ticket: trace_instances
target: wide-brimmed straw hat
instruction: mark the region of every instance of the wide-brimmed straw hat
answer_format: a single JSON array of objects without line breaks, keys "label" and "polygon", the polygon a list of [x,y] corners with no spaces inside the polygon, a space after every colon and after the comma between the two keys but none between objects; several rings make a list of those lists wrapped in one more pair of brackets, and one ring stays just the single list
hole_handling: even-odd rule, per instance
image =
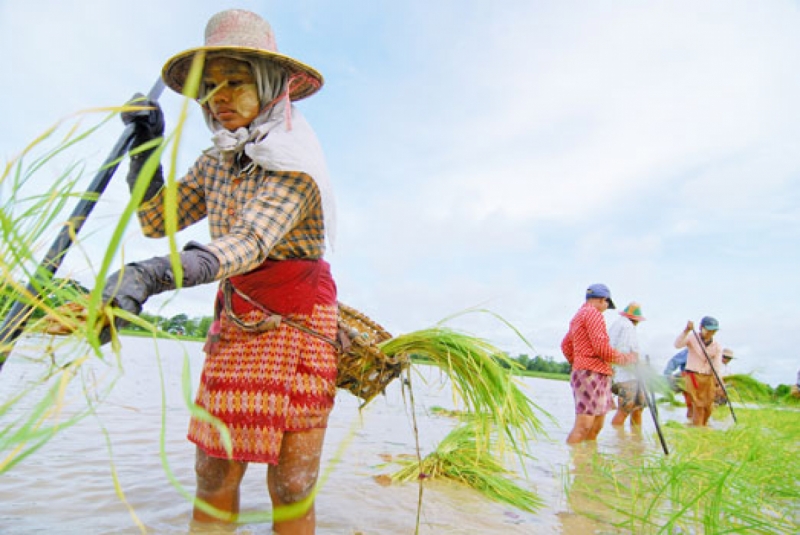
[{"label": "wide-brimmed straw hat", "polygon": [[205,45],[189,49],[174,56],[167,61],[162,70],[162,77],[165,84],[176,92],[181,93],[196,54],[205,52],[206,58],[233,52],[238,56],[250,56],[272,62],[286,71],[290,81],[290,98],[295,101],[309,96],[318,91],[323,84],[323,77],[317,70],[299,61],[278,52],[274,33],[268,22],[255,13],[238,9],[230,9],[216,14],[208,21],[205,31]]}]

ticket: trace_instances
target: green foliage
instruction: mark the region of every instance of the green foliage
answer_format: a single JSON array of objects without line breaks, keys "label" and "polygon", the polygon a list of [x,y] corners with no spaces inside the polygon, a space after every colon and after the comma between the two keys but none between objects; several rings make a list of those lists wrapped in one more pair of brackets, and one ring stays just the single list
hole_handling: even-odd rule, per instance
[{"label": "green foliage", "polygon": [[[500,430],[501,437],[505,438],[515,451],[520,452],[523,444],[543,432],[542,424],[536,413],[537,408],[530,398],[520,390],[508,368],[517,364],[504,357],[498,349],[485,340],[443,327],[435,327],[401,335],[382,342],[378,347],[390,357],[402,354],[426,357],[450,379],[455,394],[464,404],[465,411],[474,416],[489,416],[482,420],[486,426],[481,435],[487,440],[490,433],[489,422]],[[498,360],[507,362],[505,366],[498,365]]]},{"label": "green foliage", "polygon": [[582,514],[590,508],[585,505],[594,501],[603,506],[590,516],[627,532],[641,534],[702,533],[742,533],[763,534],[796,533],[800,530],[796,513],[800,504],[800,458],[796,451],[800,432],[796,411],[761,409],[755,410],[741,409],[739,413],[739,422],[725,430],[699,429],[671,422],[664,429],[672,451],[668,457],[647,451],[640,456],[619,456],[597,453],[577,471],[569,489],[571,500],[581,505],[575,513]]},{"label": "green foliage", "polygon": [[725,378],[725,383],[731,397],[735,401],[740,400],[744,402],[768,402],[773,400],[773,389],[768,385],[760,382],[748,375],[730,375]]},{"label": "green foliage", "polygon": [[774,388],[767,384],[760,382],[749,375],[743,374],[726,376],[725,381],[731,399],[735,402],[766,404],[779,404],[800,405],[800,399],[791,395],[791,385],[779,385]]},{"label": "green foliage", "polygon": [[515,359],[526,371],[540,372],[550,374],[556,374],[569,375],[571,372],[571,366],[567,361],[557,362],[552,356],[536,356],[532,358],[524,354],[519,356]]},{"label": "green foliage", "polygon": [[473,420],[457,427],[444,438],[434,451],[420,461],[409,459],[397,460],[405,466],[390,476],[393,482],[407,482],[430,478],[450,480],[474,489],[491,499],[531,512],[536,512],[544,503],[534,492],[519,485],[513,480],[513,474],[492,454],[493,448],[484,448],[476,439],[476,433],[483,429],[483,423],[476,426]]},{"label": "green foliage", "polygon": [[[194,339],[201,339],[206,337],[211,324],[214,318],[210,316],[196,317],[190,317],[183,313],[170,317],[166,317],[145,312],[141,312],[140,317],[146,320],[148,324],[155,326],[159,332],[166,333],[176,336]],[[126,327],[126,331],[137,333],[151,332],[149,328],[132,324]]]},{"label": "green foliage", "polygon": [[[4,193],[0,213],[0,307],[4,322],[14,302],[19,303],[31,312],[24,321],[58,314],[55,308],[69,302],[87,302],[88,290],[73,280],[55,277],[42,265],[41,252],[46,250],[63,229],[74,230],[76,221],[69,220],[69,213],[77,202],[95,200],[97,195],[74,191],[84,172],[83,164],[63,161],[71,159],[70,152],[90,144],[89,151],[96,151],[92,138],[102,124],[114,115],[109,113],[99,124],[81,131],[79,117],[72,126],[58,123],[24,148],[21,154],[7,163],[0,177],[0,187]],[[81,385],[85,403],[72,404],[69,411],[63,411],[65,405],[76,400],[68,399],[70,382],[82,378],[81,366],[100,355],[99,344],[85,344],[68,348],[68,341],[40,341],[42,347],[31,356],[26,356],[29,365],[25,382],[14,385],[0,406],[0,415],[5,417],[0,428],[0,474],[35,452],[55,435],[89,415],[110,391],[119,374],[108,373],[109,383],[94,382]],[[80,325],[76,338],[97,340],[97,320],[102,316],[98,306],[93,319]],[[12,331],[7,339],[0,340],[0,353],[5,359],[13,348],[17,333]],[[73,237],[75,247],[80,250],[80,242]]]},{"label": "green foliage", "polygon": [[[44,317],[46,308],[54,308],[62,306],[79,296],[88,294],[90,291],[72,278],[46,277],[45,279],[37,281],[37,286],[42,293],[37,297],[42,300],[42,306],[35,306],[31,312],[31,319],[38,319]],[[26,287],[25,283],[17,281],[13,284],[4,284],[3,289],[7,291],[0,292],[0,317],[5,317],[6,313],[21,296],[16,289]],[[29,299],[23,296],[23,300]]]},{"label": "green foliage", "polygon": [[[0,474],[32,453],[53,436],[91,413],[96,405],[102,402],[122,370],[119,354],[120,348],[117,330],[112,327],[111,354],[101,349],[99,334],[103,325],[112,325],[115,314],[130,322],[133,327],[146,330],[154,328],[141,318],[113,308],[102,302],[101,292],[116,256],[122,247],[122,237],[158,164],[154,157],[144,168],[129,201],[117,219],[102,259],[86,258],[94,275],[91,292],[71,279],[54,277],[51,272],[53,265],[43,265],[42,252],[50,250],[57,237],[63,239],[63,229],[70,233],[71,251],[84,252],[81,237],[76,233],[78,220],[69,219],[77,204],[97,201],[98,193],[79,191],[77,187],[85,172],[84,153],[96,153],[100,126],[113,119],[117,120],[121,107],[85,111],[57,123],[23,149],[20,155],[6,163],[0,178],[0,308],[5,321],[13,303],[18,303],[31,313],[22,320],[33,331],[42,328],[42,316],[73,334],[58,339],[33,335],[28,342],[43,346],[29,359],[28,382],[16,386],[0,409],[0,416],[14,414],[0,429]],[[102,359],[109,369],[110,384],[86,384],[82,389],[87,401],[74,410],[69,419],[59,421],[65,392],[72,381],[83,376],[81,366],[94,359]],[[15,347],[19,331],[14,329],[0,343],[0,359],[5,359]],[[82,129],[82,122],[92,112],[100,112],[105,116],[94,126]],[[180,129],[161,148],[180,139]],[[59,309],[65,302],[74,305],[76,309]],[[174,170],[168,177],[174,188]],[[105,169],[95,169],[93,174],[97,176]],[[17,406],[35,407],[30,411]]]}]

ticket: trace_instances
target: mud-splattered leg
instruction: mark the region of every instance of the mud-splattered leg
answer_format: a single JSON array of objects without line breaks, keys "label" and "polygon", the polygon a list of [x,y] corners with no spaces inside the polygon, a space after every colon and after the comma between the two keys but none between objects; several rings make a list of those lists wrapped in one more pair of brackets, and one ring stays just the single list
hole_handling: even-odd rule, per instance
[{"label": "mud-splattered leg", "polygon": [[315,513],[313,500],[306,511],[301,511],[300,516],[292,515],[284,517],[279,506],[298,503],[309,497],[314,489],[318,476],[325,429],[314,429],[301,432],[288,432],[284,434],[278,466],[269,465],[267,476],[267,483],[276,516],[273,528],[275,533],[286,535],[313,535],[315,528]]}]

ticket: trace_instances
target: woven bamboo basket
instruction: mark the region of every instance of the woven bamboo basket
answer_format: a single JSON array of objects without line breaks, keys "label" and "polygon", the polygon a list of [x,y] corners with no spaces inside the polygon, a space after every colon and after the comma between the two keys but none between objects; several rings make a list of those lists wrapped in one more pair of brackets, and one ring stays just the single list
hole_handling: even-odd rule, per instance
[{"label": "woven bamboo basket", "polygon": [[[362,407],[384,391],[386,387],[408,367],[410,360],[406,354],[389,356],[380,349],[379,344],[393,338],[383,327],[359,311],[342,303],[338,303],[339,344],[342,348],[338,363],[337,387],[348,391],[362,400]],[[33,328],[53,335],[69,335],[75,330],[77,322],[85,321],[86,314],[83,306],[73,303],[59,308],[60,312],[66,316],[66,320],[58,320],[48,315]]]},{"label": "woven bamboo basket", "polygon": [[362,407],[379,394],[384,392],[385,388],[406,369],[410,362],[408,356],[404,354],[388,356],[379,348],[379,344],[393,337],[384,328],[364,314],[349,306],[339,302],[338,322],[340,330],[346,334],[350,341],[349,347],[343,350],[339,358],[337,385],[363,400]]}]

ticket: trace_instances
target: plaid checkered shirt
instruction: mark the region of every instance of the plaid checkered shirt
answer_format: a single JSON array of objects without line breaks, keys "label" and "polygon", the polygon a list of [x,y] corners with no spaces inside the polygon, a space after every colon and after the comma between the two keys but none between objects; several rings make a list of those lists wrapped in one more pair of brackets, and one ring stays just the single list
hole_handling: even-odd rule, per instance
[{"label": "plaid checkered shirt", "polygon": [[[230,162],[204,154],[195,163],[184,178],[177,183],[177,225],[180,230],[207,217],[212,240],[207,246],[220,261],[219,279],[246,273],[262,264],[267,258],[275,260],[294,259],[320,259],[324,253],[324,223],[320,193],[314,180],[306,173],[290,171],[268,171],[256,166],[241,172]],[[165,233],[164,187],[154,197],[139,207],[138,216],[144,235],[151,237],[163,237]]]}]

